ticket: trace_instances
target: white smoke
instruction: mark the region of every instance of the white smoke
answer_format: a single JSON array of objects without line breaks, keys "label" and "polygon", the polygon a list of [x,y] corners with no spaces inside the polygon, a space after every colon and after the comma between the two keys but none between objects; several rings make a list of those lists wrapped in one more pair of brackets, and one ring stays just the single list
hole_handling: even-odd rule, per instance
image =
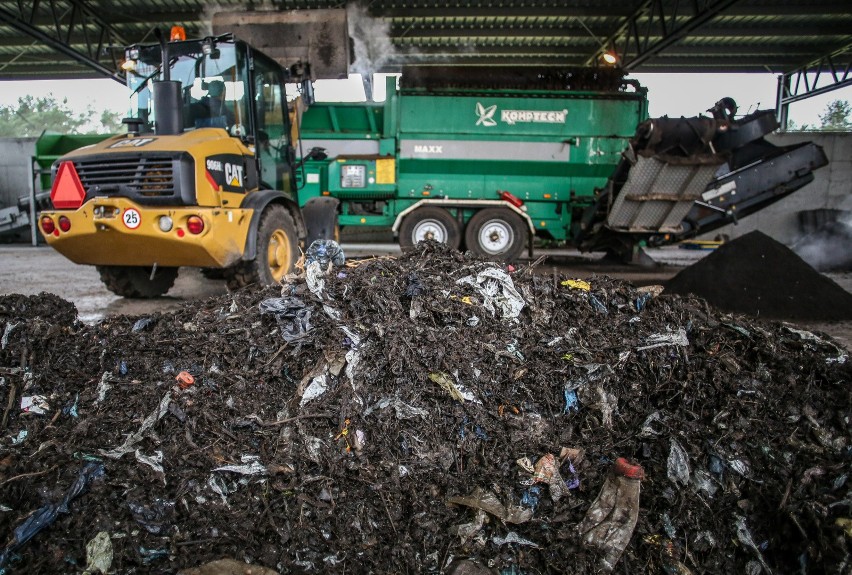
[{"label": "white smoke", "polygon": [[852,212],[846,211],[837,213],[835,220],[825,223],[817,229],[798,238],[792,246],[793,251],[806,262],[819,271],[852,271]]},{"label": "white smoke", "polygon": [[366,84],[371,85],[373,74],[380,71],[389,62],[396,58],[398,54],[390,36],[390,22],[370,16],[365,5],[358,3],[352,3],[347,6],[347,15],[349,34],[353,41],[354,53],[354,62],[350,67],[350,73],[360,73]]}]

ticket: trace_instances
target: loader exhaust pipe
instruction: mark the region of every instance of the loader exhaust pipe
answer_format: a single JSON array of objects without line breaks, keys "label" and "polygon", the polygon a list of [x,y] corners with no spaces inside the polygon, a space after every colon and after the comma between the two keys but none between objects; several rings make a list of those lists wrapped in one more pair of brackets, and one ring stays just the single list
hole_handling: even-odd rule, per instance
[{"label": "loader exhaust pipe", "polygon": [[154,130],[156,135],[173,135],[183,133],[183,105],[181,95],[181,81],[154,81],[152,93],[154,112]]}]

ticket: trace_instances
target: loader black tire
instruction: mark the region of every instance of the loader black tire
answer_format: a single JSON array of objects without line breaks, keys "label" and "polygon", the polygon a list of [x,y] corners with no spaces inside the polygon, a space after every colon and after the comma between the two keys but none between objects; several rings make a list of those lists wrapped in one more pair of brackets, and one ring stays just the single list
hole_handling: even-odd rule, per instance
[{"label": "loader black tire", "polygon": [[136,298],[141,299],[158,297],[167,293],[173,285],[178,275],[178,267],[157,267],[152,280],[151,276],[152,266],[96,266],[102,282],[109,290],[117,295],[127,298]]},{"label": "loader black tire", "polygon": [[227,269],[225,279],[229,290],[235,290],[251,284],[270,285],[278,283],[286,274],[292,271],[299,256],[298,234],[292,217],[283,205],[273,204],[267,207],[262,214],[257,228],[256,257],[251,260],[245,260]]},{"label": "loader black tire", "polygon": [[521,217],[511,210],[504,208],[485,208],[475,213],[468,222],[465,231],[465,242],[468,250],[477,255],[491,260],[508,262],[517,259],[523,251],[528,236],[527,227]]},{"label": "loader black tire", "polygon": [[411,248],[420,241],[431,239],[445,244],[454,249],[458,249],[461,243],[461,228],[458,222],[448,210],[435,206],[425,206],[416,209],[403,219],[399,232],[399,246],[404,249]]}]

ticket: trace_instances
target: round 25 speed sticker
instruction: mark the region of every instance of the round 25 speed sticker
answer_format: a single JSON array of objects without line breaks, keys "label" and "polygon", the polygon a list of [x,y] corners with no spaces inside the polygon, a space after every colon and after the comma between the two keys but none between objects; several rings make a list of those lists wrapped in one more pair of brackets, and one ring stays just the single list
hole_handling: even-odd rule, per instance
[{"label": "round 25 speed sticker", "polygon": [[127,208],[123,213],[123,221],[126,227],[132,230],[138,228],[141,223],[141,216],[137,209],[131,208]]}]

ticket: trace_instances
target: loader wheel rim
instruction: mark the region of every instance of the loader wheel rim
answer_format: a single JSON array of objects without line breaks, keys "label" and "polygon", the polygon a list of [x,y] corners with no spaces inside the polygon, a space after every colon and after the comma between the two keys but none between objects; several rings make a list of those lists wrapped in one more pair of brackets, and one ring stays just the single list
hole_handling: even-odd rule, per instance
[{"label": "loader wheel rim", "polygon": [[486,221],[480,228],[477,236],[479,245],[483,250],[490,255],[498,255],[506,252],[514,244],[514,232],[511,225],[504,221],[499,219]]},{"label": "loader wheel rim", "polygon": [[290,244],[285,230],[277,229],[271,234],[267,252],[267,262],[272,277],[275,281],[279,281],[285,274],[290,266]]},{"label": "loader wheel rim", "polygon": [[416,224],[412,231],[412,243],[416,245],[419,241],[432,240],[441,243],[446,243],[449,235],[446,226],[441,222],[435,219],[424,219]]}]

